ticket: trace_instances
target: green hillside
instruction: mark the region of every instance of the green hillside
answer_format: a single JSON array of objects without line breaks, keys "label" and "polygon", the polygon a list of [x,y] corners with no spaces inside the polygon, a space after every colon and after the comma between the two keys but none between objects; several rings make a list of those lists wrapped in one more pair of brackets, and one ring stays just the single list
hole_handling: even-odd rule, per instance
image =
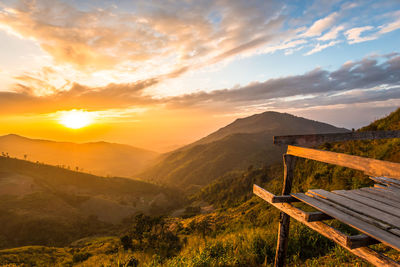
[{"label": "green hillside", "polygon": [[[252,165],[248,170],[237,173],[231,173],[220,177],[197,193],[192,198],[195,200],[203,200],[219,207],[224,207],[235,206],[252,197],[252,186],[254,183],[265,186],[275,193],[279,194],[281,189],[282,170],[283,168],[280,157],[280,162],[260,168],[254,168]],[[293,187],[293,192],[302,192],[312,188],[321,188],[329,190],[348,189],[363,187],[374,184],[368,177],[359,171],[323,163],[298,158]],[[396,162],[400,162],[400,138],[394,139],[371,140],[357,141],[350,141],[324,144],[318,147],[320,149],[389,161]],[[386,117],[376,121],[367,126],[360,129],[357,131],[390,130],[400,130],[400,108]]]},{"label": "green hillside", "polygon": [[[117,266],[138,263],[142,266],[272,266],[274,260],[279,214],[278,210],[252,194],[251,190],[252,184],[256,183],[275,193],[279,193],[282,187],[283,165],[279,162],[272,165],[258,167],[249,165],[245,170],[226,173],[192,196],[191,206],[212,204],[214,208],[207,212],[203,211],[189,218],[173,217],[150,217],[139,215],[126,222],[128,227],[115,229],[113,236],[88,238],[73,242],[68,246],[62,248],[31,246],[0,250],[0,264],[21,264],[56,266]],[[292,219],[287,258],[287,266],[371,266],[307,227]],[[293,191],[303,191],[309,188],[339,189],[354,188],[370,184],[370,180],[363,174],[352,170],[307,160],[299,160],[296,169]],[[400,138],[387,140],[339,142],[321,145],[320,149],[346,153],[393,161],[400,162]],[[389,116],[359,130],[361,131],[374,129],[385,130],[400,128],[400,108]],[[400,253],[380,245],[373,245],[372,248],[389,256],[396,260],[400,260]],[[355,230],[345,227],[333,219],[327,223],[347,233],[356,234]]]},{"label": "green hillside", "polygon": [[150,180],[181,187],[195,189],[206,185],[228,172],[238,170],[245,170],[250,165],[257,167],[276,162],[281,160],[282,148],[272,145],[272,137],[275,135],[282,135],[308,133],[316,133],[345,132],[345,129],[283,113],[271,112],[260,113],[243,119],[239,119],[225,127],[192,144],[162,156],[158,163],[146,170],[140,177]]},{"label": "green hillside", "polygon": [[125,178],[106,178],[69,170],[58,167],[41,164],[5,157],[0,157],[0,226],[0,247],[10,247],[29,244],[40,245],[64,245],[78,238],[98,233],[102,233],[114,225],[120,223],[123,219],[131,216],[137,212],[156,214],[168,212],[183,200],[175,191],[152,184]]}]

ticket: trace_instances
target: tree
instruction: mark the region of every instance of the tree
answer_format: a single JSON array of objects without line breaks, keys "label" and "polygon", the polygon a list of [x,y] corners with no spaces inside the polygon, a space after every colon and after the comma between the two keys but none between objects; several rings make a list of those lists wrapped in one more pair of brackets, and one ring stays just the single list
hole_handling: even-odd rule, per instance
[{"label": "tree", "polygon": [[191,221],[191,222],[189,225],[192,231],[196,231],[198,233],[202,235],[203,239],[205,239],[207,234],[211,232],[212,230],[211,225],[211,221],[209,217],[208,216],[206,217],[200,221],[196,222],[195,220]]},{"label": "tree", "polygon": [[209,217],[207,216],[197,224],[197,231],[201,233],[204,240],[208,233],[212,231],[211,227],[211,223]]},{"label": "tree", "polygon": [[122,245],[124,249],[124,250],[133,249],[132,240],[132,239],[129,235],[125,235],[120,238],[120,240]]},{"label": "tree", "polygon": [[[152,217],[142,214],[138,214],[134,219],[133,224],[129,233],[129,238],[132,240],[133,248],[137,250],[147,251],[151,251],[159,255],[161,259],[172,256],[179,252],[182,247],[182,245],[178,236],[170,230],[166,222],[163,217]],[[128,238],[124,238],[124,242],[128,243]]]}]

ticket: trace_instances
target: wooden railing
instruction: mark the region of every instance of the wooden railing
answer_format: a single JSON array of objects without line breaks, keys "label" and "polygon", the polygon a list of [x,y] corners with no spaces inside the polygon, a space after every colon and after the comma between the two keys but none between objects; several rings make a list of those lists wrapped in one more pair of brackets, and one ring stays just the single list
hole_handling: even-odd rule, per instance
[{"label": "wooden railing", "polygon": [[298,157],[310,159],[326,163],[333,164],[358,170],[363,171],[366,175],[375,176],[383,176],[398,179],[400,179],[400,164],[396,163],[379,160],[357,156],[320,150],[301,147],[293,146],[288,146],[287,154]]},{"label": "wooden railing", "polygon": [[400,138],[400,131],[367,131],[365,132],[356,132],[340,133],[320,134],[300,135],[278,136],[274,136],[273,143],[279,145],[297,145],[307,147],[315,146],[323,143],[330,142],[336,142],[354,140],[366,140],[381,139],[396,138]]},{"label": "wooden railing", "polygon": [[[373,132],[357,132],[324,134],[281,136],[274,136],[274,144],[281,145],[288,145],[287,153],[283,155],[284,173],[282,196],[269,196],[264,192],[255,185],[254,190],[255,194],[269,197],[277,199],[274,205],[282,205],[286,207],[285,205],[290,205],[283,202],[291,202],[292,198],[290,198],[294,171],[297,157],[301,157],[363,171],[367,175],[392,177],[390,178],[400,179],[400,164],[356,156],[295,146],[291,145],[314,146],[327,142],[333,142],[355,140],[386,139],[389,138],[400,138],[400,131],[375,131]],[[290,217],[287,213],[281,211],[280,216],[277,249],[275,259],[275,266],[284,266],[285,262],[288,241]],[[307,220],[299,220],[315,230],[323,227],[328,236],[332,230],[315,222],[310,224]],[[353,252],[362,258],[364,254],[374,255],[371,251],[358,250]],[[291,216],[297,218],[303,218],[294,209]],[[375,262],[381,262],[382,258],[376,255],[374,257]],[[337,243],[344,244],[340,239]],[[325,216],[318,213],[317,216]]]}]

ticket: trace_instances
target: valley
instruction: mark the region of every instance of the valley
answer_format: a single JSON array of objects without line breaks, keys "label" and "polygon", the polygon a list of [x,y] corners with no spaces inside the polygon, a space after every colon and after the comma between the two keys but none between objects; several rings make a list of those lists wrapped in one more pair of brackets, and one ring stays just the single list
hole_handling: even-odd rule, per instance
[{"label": "valley", "polygon": [[[278,211],[253,195],[251,189],[254,182],[275,193],[281,191],[282,167],[280,156],[281,148],[268,150],[268,143],[272,145],[272,136],[279,134],[301,133],[279,124],[269,131],[264,128],[251,132],[245,119],[238,120],[246,125],[241,129],[236,122],[192,144],[161,156],[154,167],[162,173],[168,173],[163,183],[162,178],[145,181],[114,177],[100,177],[55,166],[46,165],[8,157],[0,157],[0,174],[1,222],[4,227],[0,234],[0,264],[15,263],[26,263],[64,266],[97,265],[101,264],[111,266],[117,262],[127,263],[133,258],[145,266],[229,265],[244,264],[259,265],[272,263],[276,241]],[[301,160],[297,165],[293,192],[301,192],[312,187],[323,188],[327,190],[356,188],[373,184],[363,173],[319,163]],[[307,229],[303,225],[293,222],[289,247],[303,246],[301,254],[294,254],[296,250],[289,250],[289,263],[311,265],[315,262],[339,265],[343,263],[364,264],[361,260],[336,247],[323,237]],[[321,149],[400,162],[399,139],[387,140],[341,142],[321,145]],[[300,119],[302,125],[310,124],[307,133],[334,131],[343,132],[347,130],[289,115],[272,113],[276,121],[285,123],[282,117],[296,121]],[[385,118],[376,121],[359,130],[400,130],[400,109]],[[134,229],[151,222],[154,226],[146,230],[150,236],[140,240]],[[194,166],[205,160],[204,166],[196,173]],[[123,248],[125,235],[133,247]],[[167,166],[168,162],[176,163],[164,170],[159,166]],[[223,165],[224,161],[234,160],[235,164]],[[400,256],[393,251],[386,251],[395,258]],[[162,248],[164,242],[176,245]],[[258,114],[258,118],[272,115]],[[150,235],[160,241],[151,241]],[[176,209],[181,211],[171,216]],[[28,253],[36,256],[27,258]],[[291,121],[289,125],[297,126]]]}]

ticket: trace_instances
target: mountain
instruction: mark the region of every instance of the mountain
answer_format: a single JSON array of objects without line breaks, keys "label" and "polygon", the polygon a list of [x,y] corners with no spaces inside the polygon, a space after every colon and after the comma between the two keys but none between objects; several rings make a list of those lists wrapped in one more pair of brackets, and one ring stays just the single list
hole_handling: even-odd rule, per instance
[{"label": "mountain", "polygon": [[0,246],[35,244],[59,245],[88,235],[100,232],[108,226],[116,224],[138,212],[153,214],[168,212],[176,206],[179,206],[182,200],[176,191],[145,182],[131,179],[114,177],[110,178],[100,177],[85,173],[72,171],[59,167],[35,163],[27,161],[5,157],[0,157],[0,226]]},{"label": "mountain", "polygon": [[[198,203],[199,198],[218,209],[188,218],[170,218],[164,220],[157,217],[152,219],[144,216],[135,217],[127,231],[116,234],[91,237],[78,240],[65,247],[24,246],[24,247],[0,250],[0,265],[65,266],[113,266],[117,262],[123,265],[127,265],[138,262],[139,266],[155,265],[166,266],[237,266],[253,266],[272,265],[274,260],[279,211],[252,193],[252,184],[256,183],[274,193],[279,193],[282,188],[283,169],[281,159],[279,163],[258,168],[254,167],[241,171],[228,173],[214,181],[196,194],[194,198],[197,203],[192,203],[192,210]],[[344,249],[339,248],[331,241],[301,223],[292,220],[287,255],[288,266],[363,266],[369,264]],[[292,192],[304,191],[310,188],[323,188],[327,190],[359,188],[372,185],[371,180],[365,174],[353,170],[320,162],[298,159]],[[317,148],[333,151],[392,161],[400,163],[400,138],[395,139],[352,141],[323,144]],[[388,116],[372,123],[358,131],[381,130],[400,130],[400,109]],[[398,261],[400,257],[399,253],[384,246],[375,246],[374,249]],[[124,250],[123,245],[130,230],[139,237],[132,237],[132,245],[135,249]],[[141,239],[144,232],[153,238],[152,249],[142,250],[141,246],[149,244],[149,238]],[[345,228],[346,233],[353,235],[359,234],[355,229]],[[158,223],[155,227],[145,227],[143,222]],[[15,228],[15,234],[24,228]],[[161,229],[174,231],[175,235]],[[0,218],[7,215],[0,211]],[[165,252],[172,249],[170,254]]]},{"label": "mountain", "polygon": [[[236,173],[232,173],[222,176],[203,188],[192,197],[193,200],[202,200],[216,207],[230,207],[241,204],[253,197],[252,188],[253,184],[257,184],[266,188],[270,191],[279,194],[282,186],[282,162],[270,166],[259,168],[250,168],[242,172]],[[295,192],[304,192],[311,188],[322,188],[331,191],[335,190],[350,189],[373,185],[373,181],[366,175],[363,172],[310,160],[306,160],[298,159],[292,191]],[[344,153],[394,162],[400,162],[400,138],[394,138],[390,139],[351,141],[321,144],[317,149],[327,150],[340,153]],[[400,130],[400,108],[387,116],[373,122],[367,126],[360,128],[357,132],[370,131],[387,131]]]},{"label": "mountain", "polygon": [[84,170],[98,175],[107,176],[118,176],[131,177],[138,172],[142,170],[159,155],[154,152],[130,146],[112,143],[102,142],[85,143],[81,144],[66,142],[59,142],[44,140],[31,139],[13,134],[0,136],[0,151],[4,154],[8,153],[10,157],[24,158],[26,154],[28,160],[36,162],[42,162],[53,165],[60,165],[68,167],[75,170]]},{"label": "mountain", "polygon": [[283,148],[273,145],[272,136],[277,135],[327,133],[344,132],[349,131],[343,128],[338,128],[331,125],[299,117],[285,113],[271,112],[265,112],[236,120],[232,123],[205,137],[189,145],[161,156],[157,163],[145,170],[140,176],[145,179],[194,190],[208,184],[225,173],[236,170],[242,170],[247,168],[251,165],[258,167],[266,164],[270,164],[280,160],[283,152]]},{"label": "mountain", "polygon": [[[192,210],[197,207],[200,214],[200,206],[212,204],[216,210],[209,209],[209,213],[195,215],[189,218],[168,218],[167,228],[160,220],[160,229],[172,229],[178,233],[182,244],[174,254],[165,255],[166,248],[165,243],[147,251],[139,249],[123,251],[121,244],[125,233],[112,237],[93,237],[75,241],[70,246],[62,248],[42,247],[34,246],[0,250],[0,264],[62,265],[69,261],[73,261],[72,265],[83,266],[112,265],[116,262],[127,264],[132,258],[138,260],[140,266],[155,265],[155,258],[164,257],[157,265],[170,266],[190,266],[194,265],[211,266],[253,266],[272,265],[275,253],[277,228],[280,212],[252,193],[252,186],[255,182],[270,191],[278,194],[282,188],[283,171],[281,158],[279,155],[279,163],[258,168],[254,167],[241,171],[227,173],[203,188],[193,196]],[[291,224],[290,240],[288,246],[287,257],[288,265],[299,266],[315,266],[363,266],[368,264],[344,249],[340,249],[326,238],[302,224],[294,220]],[[365,174],[353,170],[314,161],[298,159],[292,192],[304,191],[310,188],[323,188],[327,190],[348,189],[371,185],[371,181]],[[398,162],[400,162],[400,139],[352,141],[323,144],[317,148]],[[384,118],[376,121],[360,130],[400,130],[400,109]],[[399,261],[399,254],[382,246],[374,248]],[[130,229],[146,229],[140,224],[132,223]],[[160,238],[153,238],[162,242],[167,235],[158,230]],[[358,234],[356,231],[348,228],[347,233],[354,235]],[[133,244],[148,244],[140,240],[133,240]],[[121,254],[126,256],[121,259]]]}]

